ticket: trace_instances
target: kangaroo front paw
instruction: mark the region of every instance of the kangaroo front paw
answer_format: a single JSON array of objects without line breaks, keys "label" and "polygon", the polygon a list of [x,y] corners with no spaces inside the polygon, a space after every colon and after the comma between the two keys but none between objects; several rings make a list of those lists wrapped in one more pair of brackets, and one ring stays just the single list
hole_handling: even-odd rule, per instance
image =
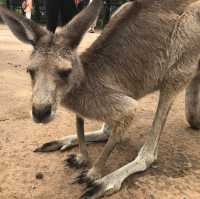
[{"label": "kangaroo front paw", "polygon": [[79,198],[82,199],[96,199],[101,197],[105,195],[109,195],[112,194],[117,191],[121,188],[121,183],[118,179],[114,178],[112,178],[108,175],[109,176],[106,176],[89,184],[86,189],[85,193]]},{"label": "kangaroo front paw", "polygon": [[81,168],[83,168],[87,166],[89,161],[88,162],[88,158],[86,158],[82,155],[80,154],[78,155],[74,154],[70,154],[66,160],[63,162],[65,162],[65,166],[68,166],[74,168],[78,168],[76,169]]},{"label": "kangaroo front paw", "polygon": [[73,178],[73,183],[78,182],[76,183],[83,184],[84,184],[84,183],[88,185],[92,184],[95,180],[100,178],[102,177],[101,172],[99,172],[94,168],[89,169],[91,170],[84,170],[77,176]]}]

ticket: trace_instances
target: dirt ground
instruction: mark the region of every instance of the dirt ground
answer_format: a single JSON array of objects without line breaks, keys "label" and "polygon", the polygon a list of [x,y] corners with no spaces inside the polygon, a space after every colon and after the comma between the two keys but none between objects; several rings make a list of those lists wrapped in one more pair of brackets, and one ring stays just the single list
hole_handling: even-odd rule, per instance
[{"label": "dirt ground", "polygon": [[[77,184],[70,184],[71,177],[79,172],[69,168],[64,168],[63,162],[67,155],[73,152],[78,152],[77,148],[62,153],[58,151],[53,153],[39,154],[33,153],[34,149],[41,144],[67,135],[75,131],[74,118],[74,114],[60,108],[54,121],[46,125],[42,125],[36,124],[32,121],[29,113],[31,109],[30,101],[31,93],[30,81],[25,69],[28,64],[28,57],[31,51],[31,47],[23,44],[15,39],[4,25],[0,25],[0,199],[78,199],[83,189]],[[184,91],[177,99],[169,115],[168,120],[160,141],[160,147],[158,160],[156,164],[147,171],[130,177],[124,183],[121,191],[107,198],[114,199],[200,199],[200,132],[189,129],[185,119],[184,110]],[[126,139],[120,146],[118,146],[110,158],[105,169],[106,174],[120,167],[134,159],[144,140],[146,132],[150,129],[157,102],[157,93],[145,97],[140,101],[136,119],[130,130]],[[100,152],[105,144],[96,144],[88,147],[93,161]],[[97,36],[97,34],[87,34],[79,50],[84,50]],[[87,121],[86,126],[86,130],[95,130],[102,125],[94,121]],[[36,175],[39,171],[44,175],[43,179],[36,179]]]}]

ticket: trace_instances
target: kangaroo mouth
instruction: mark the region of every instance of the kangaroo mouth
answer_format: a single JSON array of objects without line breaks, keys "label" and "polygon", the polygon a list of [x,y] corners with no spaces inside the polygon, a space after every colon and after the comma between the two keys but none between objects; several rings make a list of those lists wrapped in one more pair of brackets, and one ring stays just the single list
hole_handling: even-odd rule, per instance
[{"label": "kangaroo mouth", "polygon": [[37,118],[32,115],[32,118],[35,123],[39,123],[46,124],[50,122],[54,119],[54,115],[53,117],[52,115],[46,118],[42,119],[42,120]]}]

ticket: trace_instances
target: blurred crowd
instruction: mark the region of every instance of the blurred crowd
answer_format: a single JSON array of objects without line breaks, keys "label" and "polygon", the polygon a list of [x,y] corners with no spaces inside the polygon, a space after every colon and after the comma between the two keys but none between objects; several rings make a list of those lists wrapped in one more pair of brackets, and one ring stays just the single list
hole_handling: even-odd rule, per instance
[{"label": "blurred crowd", "polygon": [[[46,16],[47,22],[47,29],[52,32],[54,33],[58,25],[59,26],[63,26],[68,23],[71,19],[83,9],[90,3],[93,1],[91,0],[42,0],[44,1],[38,0],[7,0],[6,3],[7,3],[7,7],[13,10],[20,7],[21,10],[23,14],[26,18],[31,19],[32,17],[33,7],[34,5],[35,13],[38,12],[40,16],[42,14],[41,13]],[[102,18],[102,23],[104,27],[106,25],[115,9],[119,6],[119,4],[117,0],[105,0],[104,3],[104,14]],[[96,25],[97,27],[98,18],[97,18],[89,30],[90,34],[95,32]],[[41,4],[42,5],[44,11],[41,11]]]}]

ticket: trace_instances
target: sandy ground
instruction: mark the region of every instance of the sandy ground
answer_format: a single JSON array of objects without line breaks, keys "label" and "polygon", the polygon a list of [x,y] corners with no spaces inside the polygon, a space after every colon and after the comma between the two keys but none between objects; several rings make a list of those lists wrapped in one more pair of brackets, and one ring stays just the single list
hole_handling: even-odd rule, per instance
[{"label": "sandy ground", "polygon": [[[63,162],[67,155],[73,152],[78,152],[77,148],[62,153],[58,152],[43,154],[39,154],[33,153],[33,150],[42,143],[67,135],[74,132],[74,114],[60,108],[57,115],[56,119],[48,125],[39,125],[34,123],[30,117],[30,98],[31,94],[30,81],[25,69],[28,64],[28,57],[31,51],[31,47],[24,45],[15,39],[5,26],[0,25],[0,199],[78,199],[83,189],[78,185],[70,185],[71,176],[79,172],[69,168],[64,168]],[[200,199],[200,132],[191,130],[186,123],[184,112],[184,91],[177,99],[168,118],[167,124],[162,135],[160,142],[160,150],[158,160],[154,167],[145,172],[129,177],[123,185],[121,191],[107,198],[116,199]],[[129,132],[126,140],[119,146],[116,149],[110,158],[105,169],[106,174],[122,166],[132,160],[136,155],[144,140],[146,134],[150,128],[155,110],[157,99],[157,93],[145,97],[140,102],[137,117]],[[93,160],[100,152],[104,144],[89,145],[89,151]],[[87,34],[79,50],[84,50],[97,36],[97,34]],[[86,126],[86,130],[93,130],[98,128],[102,125],[94,121],[87,121]],[[36,174],[40,172],[44,175],[44,179],[36,179]]]}]

